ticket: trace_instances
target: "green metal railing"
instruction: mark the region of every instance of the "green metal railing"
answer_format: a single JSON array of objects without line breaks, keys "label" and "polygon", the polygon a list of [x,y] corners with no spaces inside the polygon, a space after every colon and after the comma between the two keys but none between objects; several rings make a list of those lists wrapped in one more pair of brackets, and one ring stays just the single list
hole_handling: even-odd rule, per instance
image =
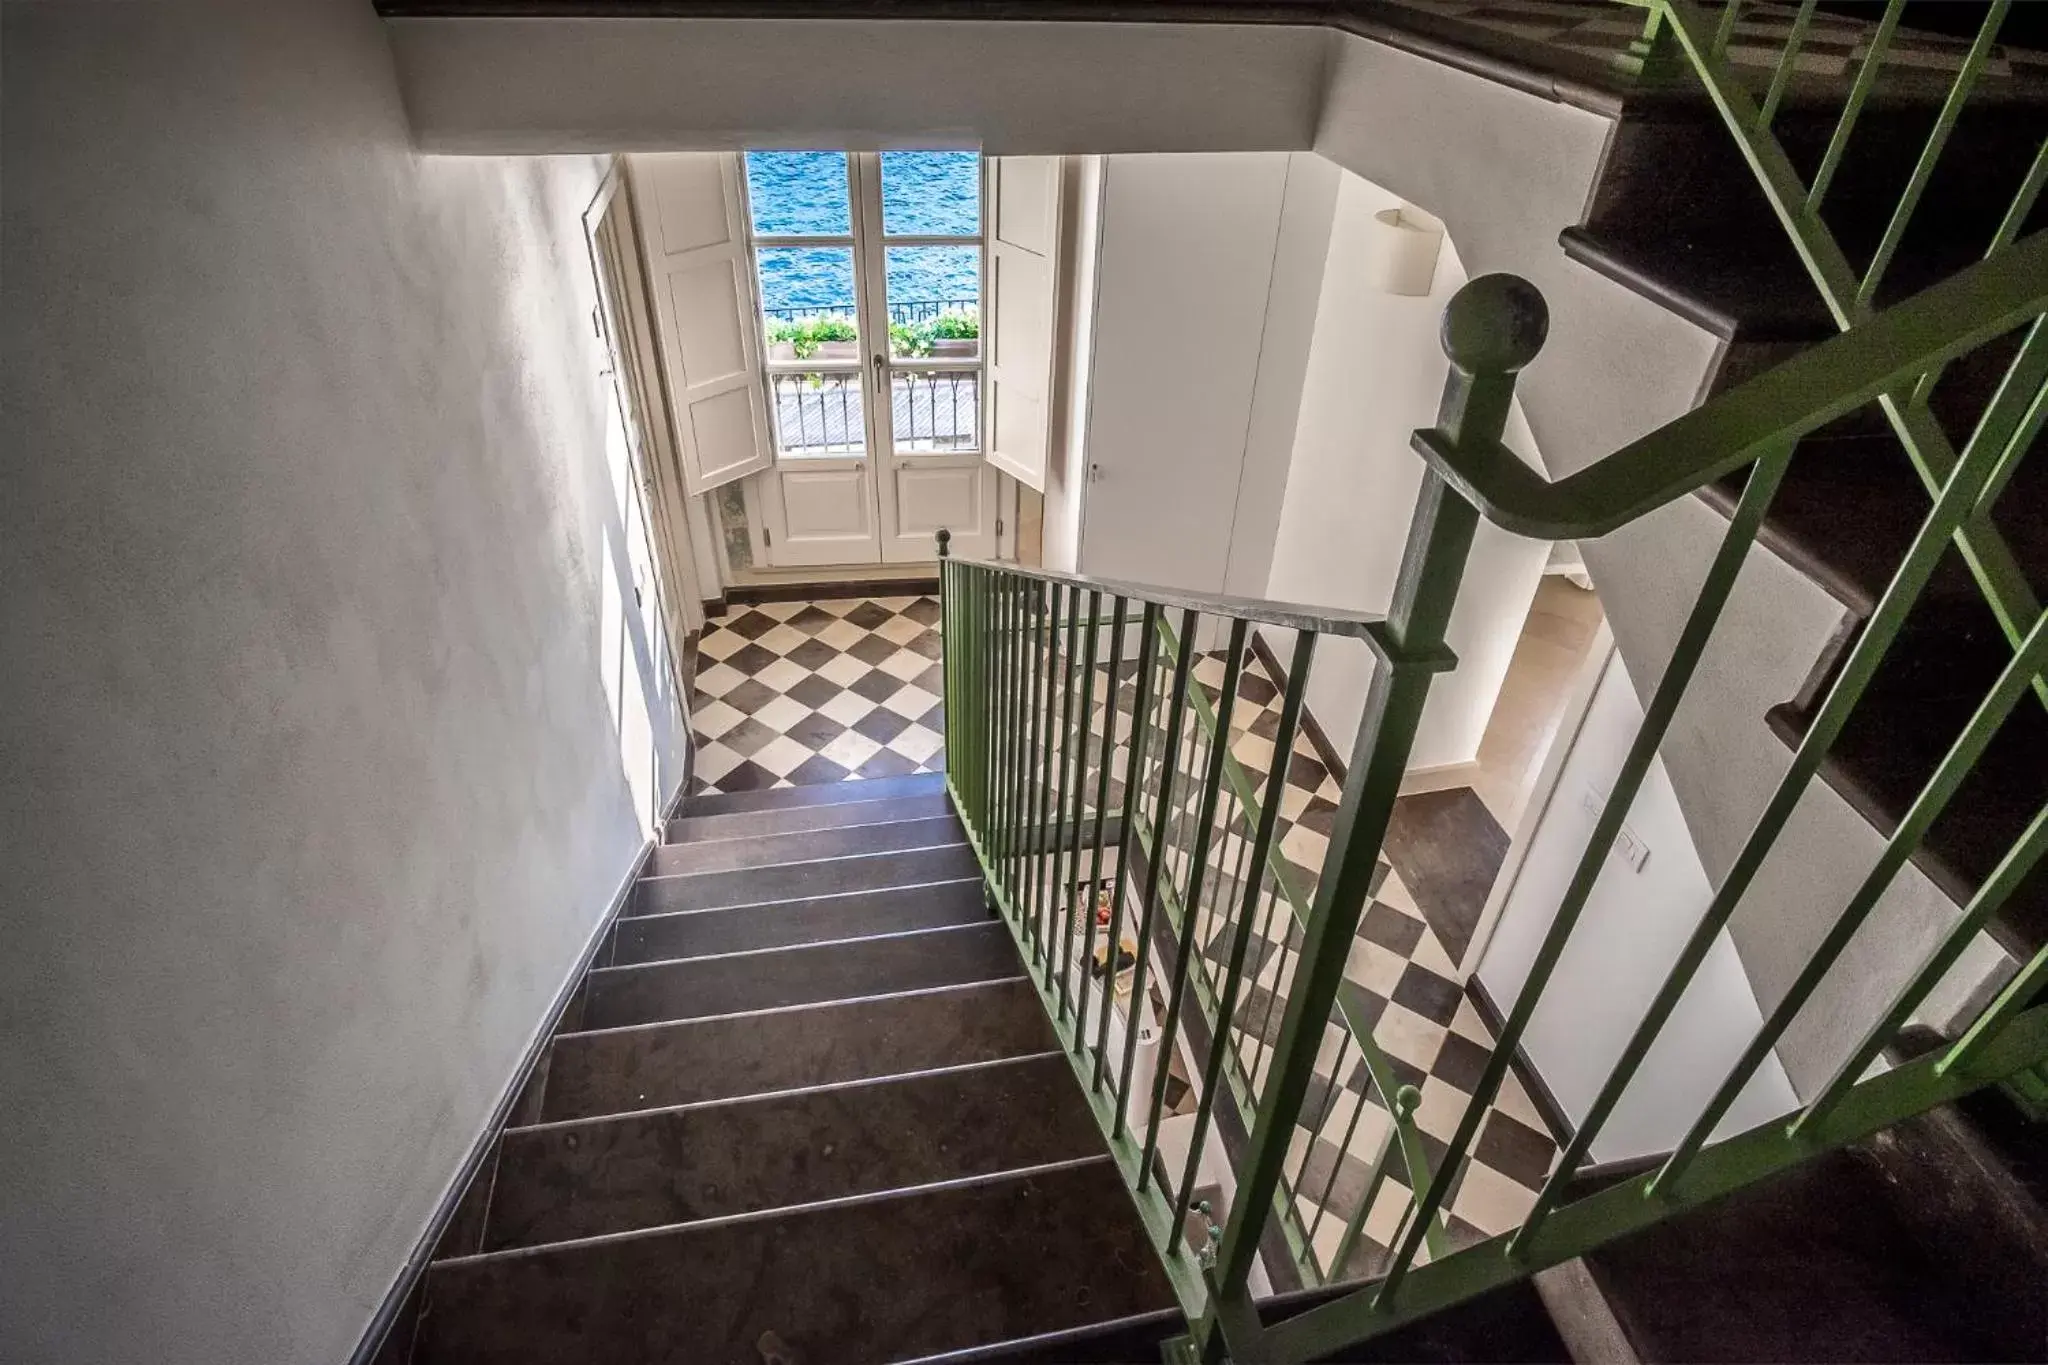
[{"label": "green metal railing", "polygon": [[[1967,165],[1971,150],[1956,139],[1957,127],[1977,96],[2011,0],[1992,0],[1974,40],[1963,56],[1904,183],[1882,219],[1885,228],[1873,245],[1852,255],[1831,221],[1830,193],[1855,141],[1856,127],[1888,74],[1887,58],[1907,0],[1887,0],[1878,16],[1824,148],[1810,175],[1803,177],[1774,128],[1792,86],[1816,0],[1802,0],[1759,99],[1727,53],[1745,9],[1744,0],[1727,0],[1716,15],[1694,0],[1626,0],[1649,11],[1645,39],[1654,69],[1699,83],[1753,173],[1837,326],[1846,333],[1871,322],[1909,232],[1922,212],[1939,215],[1943,206],[1922,204],[1946,157]],[[2042,604],[1987,510],[1971,509],[1951,534],[2011,645],[2018,647],[2039,616]],[[1956,444],[1931,405],[1945,366],[1903,377],[1898,387],[1877,396],[1885,417],[1932,497],[1939,494],[1959,464]],[[2048,371],[2048,329],[2036,324],[2024,337],[2004,391],[1983,418],[1989,445],[2014,451],[2009,461],[1987,475],[1986,488],[2001,491],[2024,450],[2001,439],[2028,419],[2027,401]],[[2017,242],[2048,180],[2048,139],[2044,139],[2024,173],[2012,184],[2006,210],[1984,240],[1984,257],[1994,257]],[[2048,682],[2036,675],[2033,689],[2048,704]],[[1869,207],[1859,203],[1852,212],[1859,218]]]},{"label": "green metal railing", "polygon": [[[1281,853],[1281,806],[1316,645],[1326,634],[1361,639],[1384,654],[1387,630],[1380,617],[1199,597],[1050,573],[946,559],[944,583],[949,765],[955,797],[987,871],[990,897],[1012,924],[1106,1133],[1192,1314],[1207,1301],[1197,1270],[1214,1249],[1208,1231],[1186,1232],[1198,1202],[1205,1153],[1220,1134],[1227,1166],[1245,1155],[1299,956],[1320,865],[1305,866]],[[1354,1252],[1367,1210],[1387,1179],[1420,1190],[1429,1173],[1413,1120],[1416,1092],[1403,1088],[1369,1028],[1340,1003],[1323,1011],[1336,1051],[1324,1067],[1328,1084],[1359,1063],[1370,1081],[1334,1104],[1348,1154],[1373,1135],[1370,1197],[1346,1200],[1336,1193],[1337,1160],[1312,1170],[1310,1140],[1265,1197],[1285,1256],[1268,1270],[1277,1285],[1324,1284]],[[1273,732],[1250,741],[1240,679],[1256,668],[1251,632],[1261,627],[1290,638]],[[1192,1034],[1201,1069],[1186,1133],[1174,1140],[1165,1110],[1168,1064],[1185,1032]],[[1250,744],[1270,754],[1260,775],[1233,751]],[[1181,1149],[1171,1164],[1161,1157],[1167,1142]]]},{"label": "green metal railing", "polygon": [[[1980,525],[2048,413],[2048,386],[2026,347],[1934,492],[1925,521],[1843,664],[1776,790],[1519,1228],[1460,1248],[1445,1244],[1441,1214],[1733,589],[1800,438],[1850,410],[1913,388],[1924,375],[2048,314],[2048,234],[2019,241],[1563,480],[1548,481],[1500,444],[1516,373],[1538,353],[1547,323],[1540,295],[1510,275],[1476,278],[1451,300],[1442,327],[1451,369],[1437,423],[1412,438],[1426,469],[1390,610],[1384,619],[1216,598],[954,559],[942,560],[949,781],[999,912],[1012,927],[1195,1330],[1177,1350],[1188,1359],[1309,1360],[1537,1271],[2048,1059],[2048,951],[2033,958],[1952,1046],[1874,1075],[1865,1073],[2048,849],[2046,805],[1825,1088],[1797,1112],[1714,1142],[1728,1105],[1838,961],[1850,938],[2048,661],[2048,620],[2032,612],[1998,681],[1736,1066],[1663,1166],[1581,1197],[1573,1185],[1583,1161],[1802,798],[1949,543]],[[1593,832],[1440,1161],[1411,1163],[1401,1136],[1414,1101],[1375,1070],[1372,1103],[1390,1116],[1373,1183],[1404,1174],[1412,1195],[1389,1255],[1369,1268],[1346,1264],[1358,1233],[1347,1225],[1332,1257],[1315,1250],[1329,1193],[1315,1189],[1300,1153],[1305,1104],[1335,1022],[1339,1051],[1374,1047],[1340,1008],[1339,989],[1432,678],[1454,664],[1443,639],[1479,518],[1545,540],[1599,536],[1747,466],[1745,489]],[[1316,642],[1329,634],[1364,640],[1377,663],[1322,867],[1296,872],[1274,849],[1275,818]],[[1236,759],[1237,691],[1253,630],[1293,636],[1273,760],[1262,784]],[[1192,1132],[1176,1163],[1163,1162],[1165,1072],[1190,998],[1211,1035]],[[1186,1234],[1204,1141],[1228,1109],[1245,1133],[1229,1160],[1236,1185],[1219,1238]],[[1255,1269],[1274,1279],[1273,1229],[1308,1283],[1371,1277],[1362,1287],[1268,1328],[1256,1315]],[[1295,929],[1283,972],[1267,979],[1281,1021],[1270,1050],[1244,1017],[1260,912],[1276,909]],[[1150,981],[1165,1004],[1150,1085],[1136,1067]],[[1137,950],[1127,1004],[1119,1008],[1114,946],[1128,934]],[[1106,865],[1114,868],[1103,926],[1092,911]],[[1106,939],[1111,971],[1089,966]]]}]

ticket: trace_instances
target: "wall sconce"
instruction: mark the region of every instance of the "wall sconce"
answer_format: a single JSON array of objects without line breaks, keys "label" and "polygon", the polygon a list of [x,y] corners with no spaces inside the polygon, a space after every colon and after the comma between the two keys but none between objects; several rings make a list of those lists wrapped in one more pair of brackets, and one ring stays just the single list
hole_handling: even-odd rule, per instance
[{"label": "wall sconce", "polygon": [[1441,224],[1406,206],[1383,210],[1375,214],[1369,240],[1368,276],[1384,292],[1404,296],[1427,296],[1431,291],[1443,233]]}]

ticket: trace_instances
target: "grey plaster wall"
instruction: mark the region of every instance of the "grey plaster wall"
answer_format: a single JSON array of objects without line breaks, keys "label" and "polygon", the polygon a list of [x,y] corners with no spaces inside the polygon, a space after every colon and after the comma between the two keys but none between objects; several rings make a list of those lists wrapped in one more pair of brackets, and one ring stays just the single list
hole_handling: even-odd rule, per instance
[{"label": "grey plaster wall", "polygon": [[579,218],[603,171],[592,158],[523,162],[424,159],[411,151],[384,32],[358,0],[216,4],[10,3],[4,9],[4,458],[0,458],[0,842],[5,914],[0,980],[0,1359],[16,1362],[334,1362],[352,1350],[646,836],[645,787],[676,781],[677,737],[655,624],[635,609],[628,533],[589,310],[595,301]]}]

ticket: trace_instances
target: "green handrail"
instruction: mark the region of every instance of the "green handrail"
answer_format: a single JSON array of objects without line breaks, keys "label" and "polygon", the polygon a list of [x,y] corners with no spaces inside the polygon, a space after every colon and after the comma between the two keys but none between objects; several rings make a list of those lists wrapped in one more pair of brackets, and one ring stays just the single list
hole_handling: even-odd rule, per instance
[{"label": "green handrail", "polygon": [[[1948,1046],[1876,1076],[1868,1072],[1953,965],[2048,853],[2045,805],[1813,1100],[1798,1112],[1717,1140],[1723,1120],[1964,782],[1999,742],[2002,724],[2048,669],[2048,618],[2014,568],[1990,515],[2048,419],[2048,234],[2022,239],[2018,230],[2048,180],[2048,146],[2034,160],[1983,260],[1883,312],[1871,304],[1970,93],[2002,6],[1980,33],[1865,271],[1853,272],[1819,218],[1902,8],[1889,3],[1811,186],[1798,183],[1771,132],[1813,4],[1803,4],[1760,104],[1731,75],[1723,54],[1739,7],[1729,3],[1711,34],[1690,0],[1648,0],[1651,42],[1672,45],[1694,66],[1790,229],[1842,332],[1568,478],[1548,481],[1500,443],[1516,374],[1542,346],[1541,296],[1513,277],[1483,276],[1459,291],[1445,314],[1444,346],[1453,364],[1435,425],[1411,440],[1426,469],[1392,603],[1384,619],[947,559],[942,574],[949,783],[999,913],[1010,925],[1121,1172],[1193,1326],[1174,1358],[1308,1360],[1564,1260],[1987,1084],[2048,1068],[2048,950],[2036,954]],[[1747,467],[1743,490],[1608,797],[1442,1156],[1431,1168],[1412,1126],[1416,1102],[1338,990],[1432,678],[1455,663],[1443,639],[1478,520],[1546,539],[1597,537]],[[1442,1211],[1694,676],[1804,435],[1874,400],[1900,433],[1930,494],[1927,515],[1839,668],[1781,779],[1520,1226],[1459,1250],[1442,1238]],[[2006,633],[2012,656],[1856,888],[1665,1162],[1583,1198],[1573,1183],[1599,1134],[1752,884],[1951,544],[1958,547]],[[1312,646],[1322,633],[1364,639],[1376,665],[1322,869],[1311,894],[1273,848],[1285,758],[1301,720]],[[1340,1021],[1339,1066],[1355,1047],[1395,1123],[1326,1266],[1314,1247],[1335,1175],[1318,1197],[1290,1155],[1328,1020]],[[1397,1160],[1414,1194],[1378,1280],[1274,1327],[1262,1326],[1249,1290],[1265,1234],[1276,1226],[1304,1274],[1339,1277]],[[1252,625],[1296,630],[1273,768],[1257,783],[1231,753],[1230,715]],[[1958,449],[1934,423],[1925,398],[1946,366],[1979,346],[2025,329],[1982,416]],[[1186,1233],[1203,1145],[1226,1096],[1250,1127],[1220,1243],[1192,1246]],[[1161,1170],[1164,1069],[1187,1007],[1213,1031],[1189,1148],[1180,1171]],[[1274,997],[1281,1012],[1277,1043],[1248,1062],[1238,1049],[1253,937],[1269,938],[1274,914],[1300,935],[1291,983]],[[1135,1065],[1148,977],[1167,997],[1159,1066],[1142,1086]],[[1227,637],[1219,690],[1194,680],[1194,642],[1207,621]],[[1114,889],[1100,974],[1093,898],[1109,854],[1114,839]],[[1130,1017],[1117,1037],[1119,947],[1136,916]],[[1103,630],[1109,659],[1102,733],[1092,732]],[[1227,830],[1240,839],[1233,867],[1211,861]],[[1086,862],[1084,927],[1075,934],[1076,884]],[[1228,944],[1216,972],[1200,958],[1203,942]],[[1347,1151],[1363,1116],[1363,1094],[1343,1128]]]},{"label": "green handrail", "polygon": [[1573,475],[1552,482],[1498,442],[1454,441],[1435,429],[1415,432],[1412,448],[1495,525],[1535,539],[1578,539],[1602,536],[1752,463],[1762,455],[1910,383],[1921,374],[2039,317],[2048,288],[2048,233],[2023,243],[1746,382]]}]

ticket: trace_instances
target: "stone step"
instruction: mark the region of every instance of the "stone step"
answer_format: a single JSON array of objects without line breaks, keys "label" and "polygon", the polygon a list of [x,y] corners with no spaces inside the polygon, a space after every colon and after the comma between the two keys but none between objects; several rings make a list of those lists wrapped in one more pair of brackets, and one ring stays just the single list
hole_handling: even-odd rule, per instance
[{"label": "stone step", "polygon": [[921,929],[982,922],[988,918],[981,879],[971,877],[916,886],[852,892],[758,905],[624,918],[615,925],[609,967],[805,944],[815,944]]},{"label": "stone step", "polygon": [[885,995],[922,988],[999,980],[1015,975],[1022,968],[1008,928],[997,921],[866,938],[844,943],[799,946],[597,970],[588,973],[582,1027],[584,1031]]},{"label": "stone step", "polygon": [[951,798],[943,789],[918,795],[731,812],[704,816],[685,815],[668,821],[663,842],[675,845],[730,838],[743,838],[943,816],[952,813]]},{"label": "stone step", "polygon": [[1065,1056],[1057,1051],[897,1077],[856,1081],[768,1096],[509,1130],[503,1137],[482,1247],[496,1250],[690,1222],[1042,1166],[1097,1154],[1101,1138]]},{"label": "stone step", "polygon": [[1062,1166],[670,1229],[494,1253],[436,1263],[429,1271],[413,1365],[515,1365],[591,1360],[616,1365],[690,1362],[694,1365],[760,1365],[764,1358],[855,1365],[931,1355],[998,1340],[1087,1327],[1173,1306],[1173,1296],[1108,1156]]},{"label": "stone step", "polygon": [[883,820],[879,823],[821,830],[805,830],[756,836],[724,838],[684,844],[665,844],[655,849],[647,869],[652,876],[687,875],[772,867],[846,856],[942,846],[964,841],[964,829],[949,811],[936,817],[910,820]]},{"label": "stone step", "polygon": [[539,1113],[544,1122],[744,1096],[1040,1052],[1058,1045],[1038,998],[1020,965],[1010,979],[875,998],[593,1033],[568,1033],[553,1041]]},{"label": "stone step", "polygon": [[627,917],[683,911],[717,909],[826,896],[847,892],[909,886],[981,875],[972,847],[961,841],[931,847],[889,852],[869,852],[754,868],[645,877],[635,887]]},{"label": "stone step", "polygon": [[944,793],[946,786],[944,774],[934,773],[891,778],[846,781],[742,792],[705,794],[688,798],[678,819],[690,819],[734,813],[786,809]]}]

